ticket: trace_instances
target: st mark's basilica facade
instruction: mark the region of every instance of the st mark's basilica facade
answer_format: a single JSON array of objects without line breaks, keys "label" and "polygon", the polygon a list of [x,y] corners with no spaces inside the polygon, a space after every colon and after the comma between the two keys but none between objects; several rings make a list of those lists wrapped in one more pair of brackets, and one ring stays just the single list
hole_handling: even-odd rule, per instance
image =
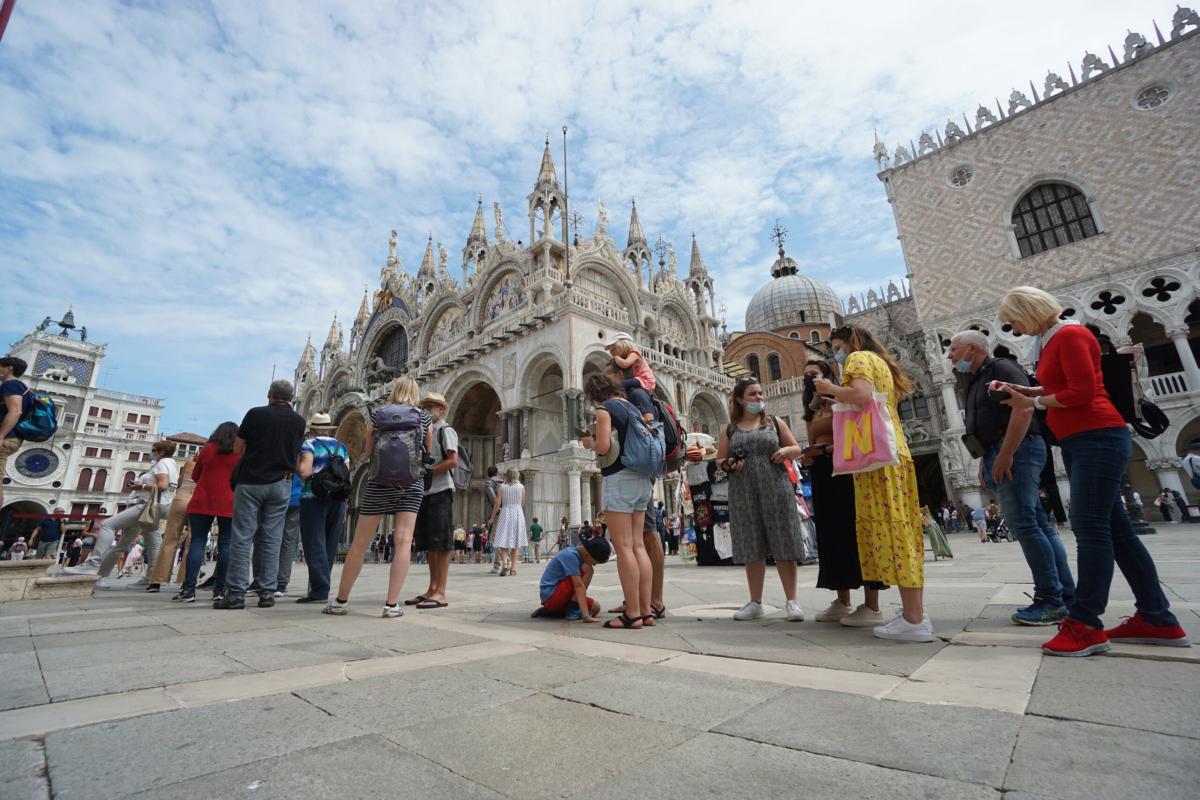
[{"label": "st mark's basilica facade", "polygon": [[[430,239],[415,277],[402,270],[393,234],[377,292],[364,298],[347,341],[336,319],[320,352],[309,341],[295,373],[300,412],[328,411],[339,426],[336,435],[358,453],[370,411],[383,403],[393,379],[404,372],[416,378],[424,392],[437,391],[449,400],[448,418],[476,465],[471,488],[456,497],[456,522],[483,521],[485,467],[519,468],[528,491],[526,514],[553,528],[565,516],[573,526],[595,517],[600,481],[591,452],[582,448],[574,432],[587,423],[582,381],[609,360],[602,343],[616,330],[632,334],[656,374],[659,394],[676,408],[686,429],[716,433],[727,420],[724,403],[733,381],[723,373],[713,284],[694,240],[686,276],[681,275],[673,248],[664,248],[656,261],[633,206],[625,248],[619,248],[609,233],[607,210],[600,203],[593,236],[567,244],[566,199],[547,143],[533,192],[528,196],[528,243],[510,236],[497,203],[490,237],[481,200],[464,246],[457,278],[451,275],[446,248]],[[356,471],[356,485],[361,485],[365,472]]]}]

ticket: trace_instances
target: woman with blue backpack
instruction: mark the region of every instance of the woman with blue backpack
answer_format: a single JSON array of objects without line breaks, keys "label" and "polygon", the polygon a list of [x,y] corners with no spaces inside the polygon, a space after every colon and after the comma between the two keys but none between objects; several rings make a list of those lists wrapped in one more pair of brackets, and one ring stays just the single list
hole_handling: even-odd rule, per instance
[{"label": "woman with blue backpack", "polygon": [[618,573],[624,596],[624,610],[620,616],[605,623],[605,627],[619,629],[636,629],[654,624],[651,602],[653,570],[642,536],[644,514],[650,499],[654,479],[661,471],[664,455],[664,441],[660,424],[644,422],[639,411],[624,396],[623,390],[608,374],[598,373],[587,377],[584,387],[584,395],[595,407],[595,436],[583,436],[582,445],[604,456],[614,445],[619,447],[620,458],[602,469],[602,506],[610,537],[618,558]]},{"label": "woman with blue backpack", "polygon": [[309,436],[302,444],[296,473],[303,482],[299,497],[299,527],[309,578],[308,591],[295,602],[301,603],[327,602],[330,588],[331,572],[337,556],[351,485],[349,470],[349,455],[345,445],[332,436],[335,427],[328,414],[316,413],[310,419],[308,425]]},{"label": "woman with blue backpack", "polygon": [[358,508],[359,516],[351,546],[346,556],[336,598],[328,599],[322,613],[341,615],[348,614],[348,597],[363,566],[365,554],[384,515],[392,514],[395,554],[390,567],[388,590],[382,614],[384,618],[401,617],[404,611],[398,599],[410,564],[412,537],[424,494],[424,473],[427,468],[425,456],[432,448],[433,420],[429,413],[418,407],[420,392],[418,383],[406,376],[397,379],[390,394],[388,404],[374,412],[366,430],[362,456],[368,467],[368,476]]}]

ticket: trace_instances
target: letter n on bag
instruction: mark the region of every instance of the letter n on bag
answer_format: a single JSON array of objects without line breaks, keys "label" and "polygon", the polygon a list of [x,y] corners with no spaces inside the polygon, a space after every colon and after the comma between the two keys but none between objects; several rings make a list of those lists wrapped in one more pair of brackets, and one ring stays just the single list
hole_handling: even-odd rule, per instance
[{"label": "letter n on bag", "polygon": [[856,419],[848,417],[843,423],[843,440],[842,457],[847,462],[853,462],[856,452],[863,455],[869,455],[873,453],[875,448],[872,426],[872,419],[870,415],[864,414]]}]

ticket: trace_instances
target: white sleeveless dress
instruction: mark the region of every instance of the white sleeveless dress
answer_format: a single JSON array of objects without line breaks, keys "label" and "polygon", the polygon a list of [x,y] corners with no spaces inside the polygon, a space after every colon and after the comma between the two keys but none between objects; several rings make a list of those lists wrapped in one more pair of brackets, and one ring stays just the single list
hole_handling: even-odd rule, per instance
[{"label": "white sleeveless dress", "polygon": [[501,549],[522,548],[528,544],[525,516],[521,504],[522,487],[521,483],[511,484],[504,483],[501,487],[502,506],[499,511],[493,547]]}]

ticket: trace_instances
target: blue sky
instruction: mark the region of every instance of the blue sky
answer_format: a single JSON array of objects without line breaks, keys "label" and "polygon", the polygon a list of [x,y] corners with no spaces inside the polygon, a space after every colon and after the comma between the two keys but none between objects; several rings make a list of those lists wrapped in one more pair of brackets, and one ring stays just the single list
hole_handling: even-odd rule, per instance
[{"label": "blue sky", "polygon": [[768,277],[774,249],[767,235],[777,216],[790,231],[788,254],[843,295],[883,284],[904,272],[892,218],[871,158],[874,129],[892,148],[1014,89],[1121,42],[1128,27],[1152,36],[1151,18],[1168,28],[1173,1],[910,4],[631,2],[516,3],[254,2],[141,2],[18,0],[0,49],[0,334],[7,343],[71,304],[93,340],[109,343],[107,386],[166,398],[163,430],[207,432],[261,400],[273,366],[290,377],[308,332],[320,347],[335,310],[352,319],[366,283],[375,287],[393,227],[406,269],[416,270],[429,231],[457,260],[479,195],[503,205],[510,236],[520,239],[545,133],[571,127],[571,202],[593,227],[597,199],[610,209],[610,234],[623,246],[630,198],[636,196],[646,235],[673,241],[684,268],[693,230],[736,330],[749,297]]}]

